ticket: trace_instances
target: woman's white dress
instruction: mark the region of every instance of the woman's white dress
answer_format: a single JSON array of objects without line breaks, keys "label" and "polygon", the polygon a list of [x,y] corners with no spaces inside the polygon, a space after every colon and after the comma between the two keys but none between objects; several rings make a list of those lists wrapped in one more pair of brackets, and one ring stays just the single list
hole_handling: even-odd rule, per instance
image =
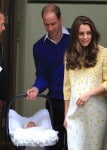
[{"label": "woman's white dress", "polygon": [[77,107],[76,102],[77,98],[81,96],[80,95],[93,88],[100,85],[104,87],[107,92],[107,49],[101,46],[99,46],[99,51],[97,59],[97,63],[95,67],[78,69],[76,70],[69,70],[69,71],[65,69],[64,76],[64,99],[66,100],[70,100],[69,108],[67,114],[66,118],[67,124],[67,130],[68,146],[68,150],[107,150],[107,148],[104,149],[106,141],[107,127],[107,99],[106,95],[96,96],[91,97],[86,104],[82,107]]}]

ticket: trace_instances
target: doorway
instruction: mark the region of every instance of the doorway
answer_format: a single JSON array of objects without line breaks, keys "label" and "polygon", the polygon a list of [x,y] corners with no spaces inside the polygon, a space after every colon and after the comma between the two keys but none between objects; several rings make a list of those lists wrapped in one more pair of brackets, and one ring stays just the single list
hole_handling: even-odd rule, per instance
[{"label": "doorway", "polygon": [[12,146],[10,142],[6,140],[5,123],[5,118],[6,107],[8,103],[9,100],[15,95],[16,77],[16,43],[15,30],[16,32],[15,25],[15,10],[16,0],[6,1],[8,0],[0,0],[0,10],[1,10],[5,13],[6,19],[6,30],[3,36],[0,41],[0,50],[2,53],[2,57],[6,71],[6,78],[7,82],[6,85],[7,89],[6,96],[5,100],[0,100],[2,107],[0,107],[0,149],[2,150],[6,149],[8,150],[12,150]]}]

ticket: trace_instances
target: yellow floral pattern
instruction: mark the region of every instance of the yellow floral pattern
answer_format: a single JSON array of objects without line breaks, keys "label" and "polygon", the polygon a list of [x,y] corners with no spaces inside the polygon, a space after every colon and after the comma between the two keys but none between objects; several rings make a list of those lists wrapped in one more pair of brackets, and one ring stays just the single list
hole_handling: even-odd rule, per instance
[{"label": "yellow floral pattern", "polygon": [[107,48],[105,48],[99,45],[99,50],[97,58],[97,62],[96,66],[89,68],[84,68],[75,70],[71,70],[67,71],[65,68],[64,75],[64,99],[66,100],[70,100],[69,108],[67,114],[66,118],[67,122],[67,130],[68,142],[68,146],[69,150],[104,150],[104,142],[107,132],[106,130],[107,126],[107,99],[106,95],[96,96],[91,97],[89,101],[83,107],[79,107],[79,109],[76,105],[76,101],[79,96],[83,93],[95,87],[100,85],[104,87],[107,92]]}]

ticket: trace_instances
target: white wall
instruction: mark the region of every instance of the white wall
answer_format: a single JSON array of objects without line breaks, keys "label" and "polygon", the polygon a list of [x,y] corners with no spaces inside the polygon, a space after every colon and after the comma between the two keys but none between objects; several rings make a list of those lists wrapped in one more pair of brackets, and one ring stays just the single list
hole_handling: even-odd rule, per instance
[{"label": "white wall", "polygon": [[[17,85],[16,89],[17,89],[16,93],[26,92],[27,89],[30,88],[33,83],[35,79],[35,70],[32,53],[32,47],[35,42],[45,33],[41,17],[41,11],[42,7],[46,4],[38,4],[34,3],[30,4],[26,2],[28,1],[17,0],[20,2],[18,4],[20,5],[19,9],[21,9],[19,14],[18,17],[19,24],[20,28],[19,35],[19,43],[17,43]],[[91,18],[95,23],[98,29],[101,34],[102,39],[101,42],[104,46],[107,46],[107,28],[106,30],[107,24],[106,14],[107,10],[107,5],[103,5],[81,4],[58,4],[60,7],[62,12],[63,20],[63,25],[69,27],[71,27],[74,18],[80,15],[85,15]],[[21,110],[25,113],[32,110],[32,105],[30,109],[28,104],[27,106],[25,103],[22,103],[18,104]],[[38,107],[39,107],[37,103],[35,111]]]}]

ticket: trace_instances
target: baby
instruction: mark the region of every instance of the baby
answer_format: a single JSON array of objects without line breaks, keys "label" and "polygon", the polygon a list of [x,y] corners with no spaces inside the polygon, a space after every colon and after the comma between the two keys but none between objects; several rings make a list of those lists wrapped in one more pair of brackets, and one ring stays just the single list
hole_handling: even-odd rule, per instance
[{"label": "baby", "polygon": [[33,121],[29,121],[31,122],[26,123],[24,128],[29,128],[36,127],[36,125]]}]

